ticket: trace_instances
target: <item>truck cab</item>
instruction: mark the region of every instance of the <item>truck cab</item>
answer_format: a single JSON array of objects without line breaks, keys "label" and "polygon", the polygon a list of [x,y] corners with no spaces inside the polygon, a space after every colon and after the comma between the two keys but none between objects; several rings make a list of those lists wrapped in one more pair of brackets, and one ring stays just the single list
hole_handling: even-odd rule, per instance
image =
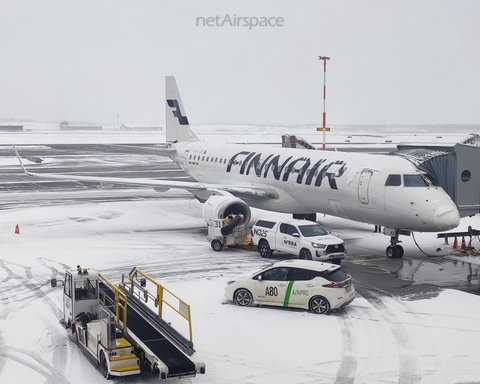
[{"label": "truck cab", "polygon": [[346,254],[346,248],[343,240],[330,234],[327,230],[317,223],[305,220],[283,220],[264,218],[258,220],[252,228],[252,240],[254,244],[258,245],[258,251],[262,257],[270,257],[274,251],[282,252],[293,255],[301,259],[306,259],[339,264]]},{"label": "truck cab", "polygon": [[[89,268],[82,269],[79,265],[77,268],[71,268],[65,272],[63,303],[63,317],[61,324],[68,330],[73,331],[72,326],[74,322],[74,317],[80,313],[91,313],[93,307],[99,304],[99,279],[98,272]],[[52,285],[56,286],[56,281],[52,281]]]}]

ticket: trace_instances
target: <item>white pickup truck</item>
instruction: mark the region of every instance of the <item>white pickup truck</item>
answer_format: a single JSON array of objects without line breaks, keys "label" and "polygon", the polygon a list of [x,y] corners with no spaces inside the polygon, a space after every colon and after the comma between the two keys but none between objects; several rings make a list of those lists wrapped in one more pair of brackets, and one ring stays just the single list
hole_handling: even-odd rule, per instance
[{"label": "white pickup truck", "polygon": [[294,255],[301,259],[307,259],[325,262],[329,262],[340,265],[341,260],[345,258],[346,252],[344,241],[337,237],[332,235],[325,229],[315,222],[304,220],[282,220],[263,218],[257,221],[252,228],[252,240],[254,244],[258,245],[258,251],[262,257],[267,258],[271,256],[274,250]]}]

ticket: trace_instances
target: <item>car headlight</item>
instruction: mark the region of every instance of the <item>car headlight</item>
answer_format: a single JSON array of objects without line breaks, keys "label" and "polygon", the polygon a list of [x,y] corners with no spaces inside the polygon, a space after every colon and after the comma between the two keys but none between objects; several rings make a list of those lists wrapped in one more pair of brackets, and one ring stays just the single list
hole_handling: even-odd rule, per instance
[{"label": "car headlight", "polygon": [[316,248],[323,249],[327,246],[326,245],[318,243],[313,242],[311,243],[312,247]]},{"label": "car headlight", "polygon": [[233,279],[232,281],[228,281],[227,284],[227,285],[231,285],[232,283],[236,283],[235,282]]}]

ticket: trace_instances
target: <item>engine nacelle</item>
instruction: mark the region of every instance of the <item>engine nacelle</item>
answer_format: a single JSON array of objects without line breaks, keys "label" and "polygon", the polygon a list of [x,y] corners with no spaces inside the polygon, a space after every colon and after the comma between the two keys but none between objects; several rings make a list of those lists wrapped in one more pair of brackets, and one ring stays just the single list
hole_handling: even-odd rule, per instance
[{"label": "engine nacelle", "polygon": [[251,211],[248,205],[242,200],[233,196],[216,195],[211,197],[204,203],[203,212],[203,217],[208,225],[213,225],[214,220],[227,218],[230,215],[234,217],[237,215],[243,215],[243,222],[246,226],[250,222],[251,216]]}]

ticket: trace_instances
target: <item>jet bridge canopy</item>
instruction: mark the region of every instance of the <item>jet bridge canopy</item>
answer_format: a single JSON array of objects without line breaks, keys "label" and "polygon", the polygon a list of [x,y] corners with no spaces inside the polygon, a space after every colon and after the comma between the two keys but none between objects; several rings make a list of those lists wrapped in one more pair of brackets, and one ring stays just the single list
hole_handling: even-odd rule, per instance
[{"label": "jet bridge canopy", "polygon": [[471,135],[468,139],[460,143],[450,146],[443,146],[433,145],[429,146],[414,144],[401,144],[397,146],[399,150],[392,154],[401,156],[409,160],[422,170],[429,174],[433,180],[439,184],[449,195],[458,207],[461,217],[471,216],[480,212],[480,136],[476,135]]}]

